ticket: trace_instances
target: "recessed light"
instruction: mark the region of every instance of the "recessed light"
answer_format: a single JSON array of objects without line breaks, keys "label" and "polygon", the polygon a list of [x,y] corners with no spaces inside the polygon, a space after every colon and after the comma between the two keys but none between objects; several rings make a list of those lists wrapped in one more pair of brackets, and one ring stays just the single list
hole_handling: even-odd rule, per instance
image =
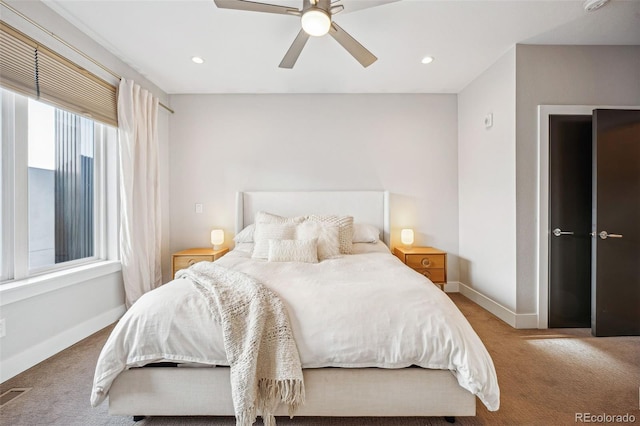
[{"label": "recessed light", "polygon": [[434,57],[430,56],[425,56],[421,61],[422,64],[428,64],[434,61]]},{"label": "recessed light", "polygon": [[196,56],[195,56],[191,58],[192,61],[197,64],[202,64],[204,63],[204,59],[200,57]]}]

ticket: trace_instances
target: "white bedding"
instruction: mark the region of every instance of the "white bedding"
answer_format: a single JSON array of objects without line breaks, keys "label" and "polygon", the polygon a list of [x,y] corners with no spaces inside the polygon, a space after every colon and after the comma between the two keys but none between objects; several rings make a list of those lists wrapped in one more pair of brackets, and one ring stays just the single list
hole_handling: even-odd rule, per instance
[{"label": "white bedding", "polygon": [[[359,254],[347,255],[317,263],[271,262],[251,259],[251,252],[240,247],[217,261],[219,265],[241,271],[258,280],[276,292],[281,298],[287,309],[303,368],[338,367],[366,367],[399,368],[415,365],[426,368],[451,370],[462,387],[477,395],[489,410],[498,410],[500,397],[496,374],[492,361],[484,346],[463,315],[445,294],[423,276],[404,265],[382,243],[355,250]],[[216,365],[228,365],[223,347],[220,325],[215,321],[194,285],[187,279],[177,279],[141,297],[118,323],[103,349],[97,364],[91,401],[94,407],[104,399],[113,380],[124,369],[159,361]]]}]

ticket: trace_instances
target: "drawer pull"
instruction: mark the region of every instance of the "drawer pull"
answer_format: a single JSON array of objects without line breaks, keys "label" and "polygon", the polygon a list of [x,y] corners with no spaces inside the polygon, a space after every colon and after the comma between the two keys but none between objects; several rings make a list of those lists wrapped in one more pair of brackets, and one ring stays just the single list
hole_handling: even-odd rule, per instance
[{"label": "drawer pull", "polygon": [[194,265],[197,262],[193,259],[189,259],[188,264],[190,266]]},{"label": "drawer pull", "polygon": [[430,265],[430,259],[428,258],[423,258],[421,261],[422,266],[425,267],[429,267]]}]

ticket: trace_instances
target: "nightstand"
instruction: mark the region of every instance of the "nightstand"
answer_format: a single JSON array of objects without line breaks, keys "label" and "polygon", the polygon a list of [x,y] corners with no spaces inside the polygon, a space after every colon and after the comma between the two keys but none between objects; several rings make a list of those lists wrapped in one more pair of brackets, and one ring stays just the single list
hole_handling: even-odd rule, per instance
[{"label": "nightstand", "polygon": [[431,247],[413,247],[409,248],[401,247],[395,247],[394,254],[409,267],[424,275],[437,285],[444,291],[444,286],[446,283],[446,261],[447,253],[441,250]]},{"label": "nightstand", "polygon": [[218,259],[228,252],[228,248],[215,249],[207,248],[192,248],[177,252],[172,255],[172,277],[175,277],[175,275],[178,270],[187,268],[196,263],[203,261],[214,261]]}]

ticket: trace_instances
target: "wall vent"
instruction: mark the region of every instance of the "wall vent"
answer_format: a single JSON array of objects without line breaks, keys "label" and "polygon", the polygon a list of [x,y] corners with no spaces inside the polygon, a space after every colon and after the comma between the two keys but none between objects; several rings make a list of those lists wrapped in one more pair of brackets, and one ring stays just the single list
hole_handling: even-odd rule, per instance
[{"label": "wall vent", "polygon": [[0,395],[0,407],[2,407],[21,396],[33,388],[12,388]]}]

